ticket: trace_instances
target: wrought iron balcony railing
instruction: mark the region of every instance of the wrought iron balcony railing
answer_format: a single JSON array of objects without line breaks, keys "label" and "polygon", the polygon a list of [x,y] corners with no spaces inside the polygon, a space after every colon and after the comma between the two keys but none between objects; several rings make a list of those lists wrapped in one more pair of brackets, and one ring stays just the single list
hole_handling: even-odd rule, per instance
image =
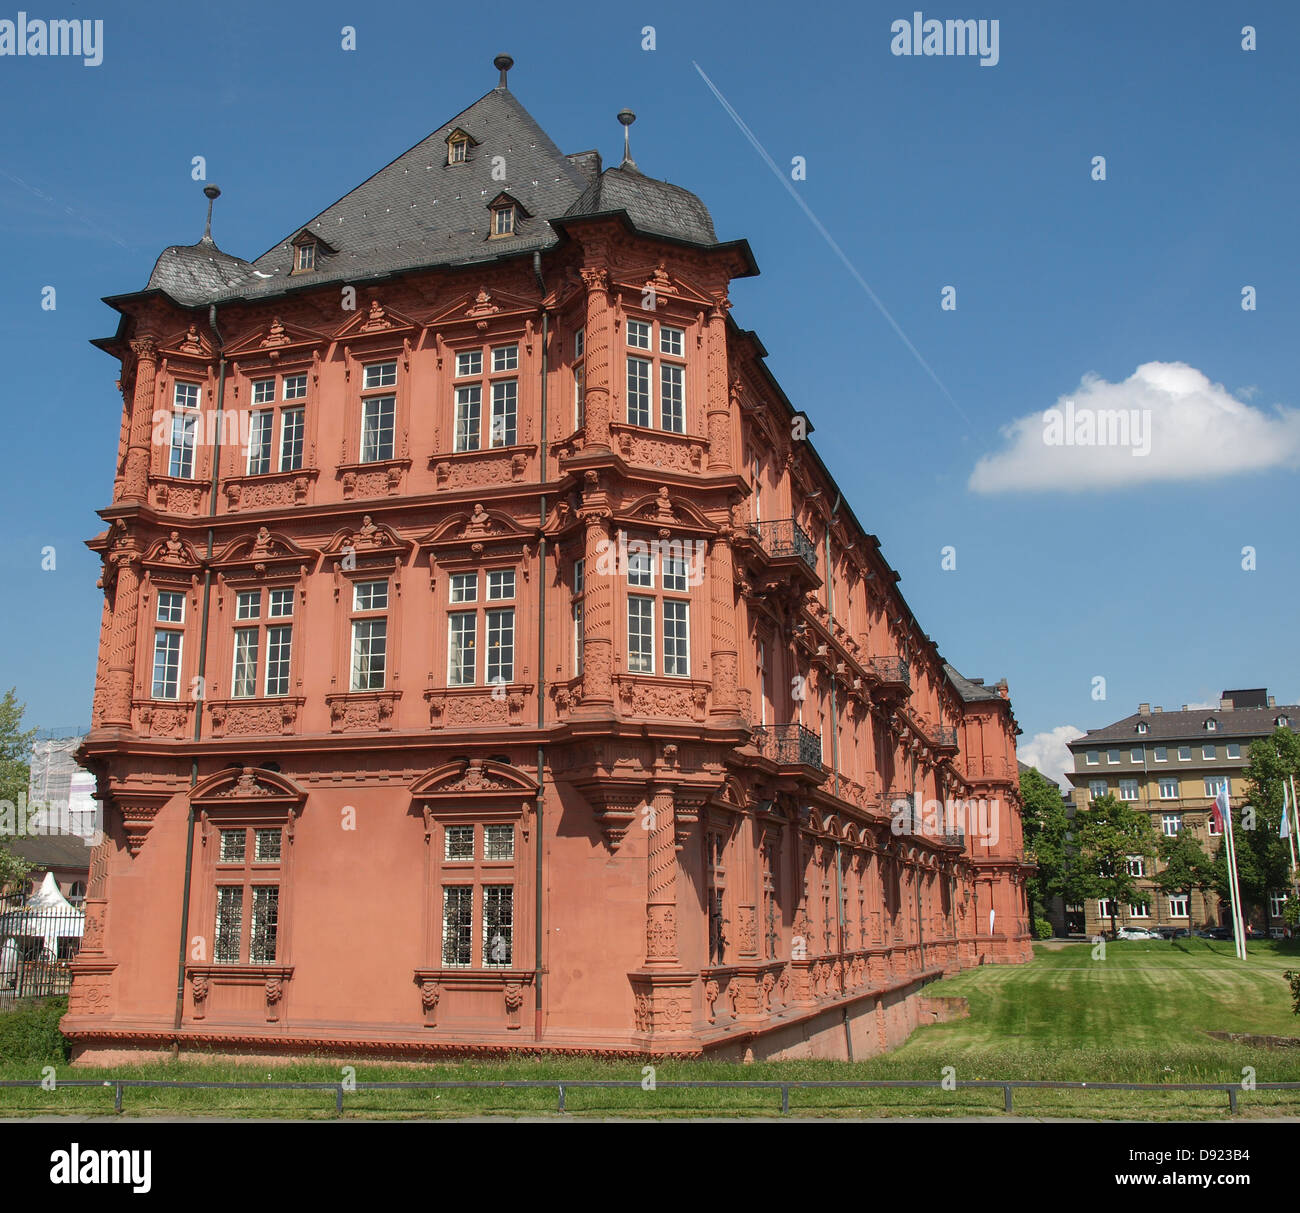
[{"label": "wrought iron balcony railing", "polygon": [[768,556],[775,558],[797,556],[815,573],[817,564],[815,548],[812,540],[793,518],[779,520],[751,522],[749,526],[750,532]]},{"label": "wrought iron balcony railing", "polygon": [[798,723],[760,725],[753,728],[754,744],[761,754],[780,765],[805,765],[821,768],[821,737]]},{"label": "wrought iron balcony railing", "polygon": [[901,685],[910,688],[910,671],[906,660],[900,657],[874,657],[870,659],[871,669],[882,683]]},{"label": "wrought iron balcony railing", "polygon": [[958,746],[957,731],[955,726],[938,725],[931,729],[931,738],[936,748],[957,750]]}]

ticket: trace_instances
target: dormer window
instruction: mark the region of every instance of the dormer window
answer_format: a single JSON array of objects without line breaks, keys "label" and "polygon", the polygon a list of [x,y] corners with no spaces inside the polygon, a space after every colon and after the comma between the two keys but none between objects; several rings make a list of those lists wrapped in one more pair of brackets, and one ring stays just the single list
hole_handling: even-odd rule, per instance
[{"label": "dormer window", "polygon": [[291,245],[293,258],[291,273],[297,274],[314,272],[319,267],[321,257],[335,252],[328,244],[313,232],[304,229],[293,238]]},{"label": "dormer window", "polygon": [[1144,722],[1138,722],[1136,729],[1137,733],[1144,734],[1148,732],[1148,725]]},{"label": "dormer window", "polygon": [[479,142],[461,128],[454,128],[447,137],[447,165],[465,164],[469,158],[469,148]]},{"label": "dormer window", "polygon": [[1275,720],[1275,725],[1280,728],[1289,726],[1289,717],[1285,715],[1279,715]]},{"label": "dormer window", "polygon": [[516,207],[512,204],[506,204],[494,208],[492,214],[492,237],[508,236],[514,234],[516,214]]},{"label": "dormer window", "polygon": [[1207,731],[1215,731],[1217,728],[1217,722],[1212,717],[1205,722],[1205,727]]},{"label": "dormer window", "polygon": [[296,269],[300,271],[309,271],[315,269],[315,243],[304,243],[298,247],[297,254]]}]

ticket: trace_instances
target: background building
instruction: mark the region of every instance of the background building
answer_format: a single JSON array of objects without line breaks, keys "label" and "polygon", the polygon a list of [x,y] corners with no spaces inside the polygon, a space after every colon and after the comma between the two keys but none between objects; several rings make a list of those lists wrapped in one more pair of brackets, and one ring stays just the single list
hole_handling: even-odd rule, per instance
[{"label": "background building", "polygon": [[[709,212],[693,194],[591,151],[563,155],[506,88],[506,56],[498,87],[251,264],[221,252],[211,238],[163,252],[144,290],[113,298],[120,331],[98,344],[122,363],[123,416],[113,502],[91,547],[103,557],[105,601],[92,730],[81,751],[99,779],[108,836],[93,858],[85,934],[64,1026],[81,1059],[178,1046],[259,1054],[332,1050],[408,1055],[525,1048],[630,1055],[862,1055],[900,1041],[916,1022],[923,984],[956,967],[1030,957],[1009,691],[961,677],[917,624],[875,539],[857,520],[806,437],[812,427],[765,368],[763,344],[729,318],[729,280],[757,272],[747,244],[717,239]],[[894,808],[950,799],[983,805],[985,830]]]},{"label": "background building", "polygon": [[[1069,775],[1078,807],[1085,807],[1092,799],[1108,794],[1139,807],[1150,816],[1157,837],[1191,830],[1212,859],[1221,841],[1209,810],[1221,784],[1227,781],[1234,810],[1248,800],[1244,772],[1252,740],[1270,735],[1280,726],[1295,730],[1300,722],[1300,705],[1278,706],[1265,688],[1224,691],[1218,707],[1168,711],[1142,703],[1137,713],[1068,743],[1076,767]],[[1212,892],[1191,891],[1187,897],[1161,893],[1144,873],[1147,901],[1118,907],[1117,924],[1195,928],[1230,924],[1229,908]],[[1093,900],[1083,906],[1088,934],[1110,929],[1109,909]],[[1278,890],[1257,925],[1262,929],[1280,926],[1285,890]]]}]

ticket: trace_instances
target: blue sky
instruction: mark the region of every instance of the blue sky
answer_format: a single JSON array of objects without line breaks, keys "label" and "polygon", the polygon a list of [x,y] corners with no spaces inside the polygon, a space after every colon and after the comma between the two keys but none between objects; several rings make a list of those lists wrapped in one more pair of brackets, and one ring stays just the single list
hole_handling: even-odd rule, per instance
[{"label": "blue sky", "polygon": [[[512,53],[511,89],[563,149],[620,154],[619,108],[634,108],[633,149],[642,171],[694,189],[711,208],[720,237],[749,239],[763,274],[733,288],[734,318],[763,337],[774,373],[817,426],[814,440],[864,524],[879,536],[920,622],[964,673],[1009,680],[1024,736],[1099,725],[1134,711],[1139,700],[1171,706],[1214,699],[1224,687],[1267,685],[1281,702],[1300,699],[1300,657],[1290,639],[1300,584],[1295,538],[1300,303],[1290,280],[1297,260],[1299,9],[1288,3],[1002,4],[921,9],[925,17],[998,19],[1000,60],[891,54],[891,23],[916,7],[871,2],[822,6],[685,4],[522,6],[493,31],[476,8],[328,2],[298,7],[232,3],[203,11],[152,3],[90,5],[54,0],[32,16],[103,19],[104,63],[0,56],[0,251],[6,270],[0,308],[11,451],[0,489],[2,685],[17,684],[31,723],[54,727],[88,720],[100,604],[96,560],[83,547],[109,497],[120,407],[113,361],[87,344],[116,325],[100,297],[142,287],[160,248],[201,235],[203,201],[189,167],[198,154],[223,190],[213,230],[224,249],[251,259],[493,86],[493,54]],[[1046,449],[1035,416],[1066,397],[1153,415],[1152,453]],[[933,381],[705,85],[697,62],[781,168],[805,156],[808,178],[794,186],[950,393]],[[357,50],[340,49],[342,26],[357,28]],[[1245,24],[1258,29],[1258,50],[1240,48]],[[1092,181],[1092,157],[1106,157],[1106,181]],[[57,309],[41,310],[44,286],[57,288]],[[44,546],[55,546],[57,569],[41,571]],[[1257,310],[1240,307],[1245,285],[1257,289]],[[940,568],[944,546],[956,548],[956,570]],[[1091,698],[1096,675],[1107,678],[1107,700]],[[956,310],[939,307],[947,285],[956,286]],[[655,50],[642,50],[643,26],[654,26]],[[1256,549],[1256,569],[1242,569],[1243,547]]]}]

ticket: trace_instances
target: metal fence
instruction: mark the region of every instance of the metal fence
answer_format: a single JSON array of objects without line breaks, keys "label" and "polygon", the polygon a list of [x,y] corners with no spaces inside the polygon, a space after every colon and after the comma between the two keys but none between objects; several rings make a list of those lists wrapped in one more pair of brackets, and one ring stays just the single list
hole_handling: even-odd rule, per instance
[{"label": "metal fence", "polygon": [[[1038,1080],[939,1080],[658,1080],[651,1090],[726,1089],[780,1093],[780,1114],[791,1112],[791,1091],[816,1090],[927,1089],[935,1090],[988,1089],[1003,1092],[1003,1113],[1014,1114],[1013,1092],[1018,1089],[1040,1089],[1094,1091],[1218,1092],[1226,1096],[1228,1114],[1238,1113],[1240,1096],[1248,1090],[1240,1083],[1141,1083]],[[285,1081],[199,1081],[120,1079],[59,1079],[56,1087],[113,1089],[115,1113],[124,1112],[124,1091],[138,1088],[188,1090],[282,1090],[333,1092],[335,1115],[343,1114],[346,1095],[368,1091],[549,1089],[556,1091],[556,1112],[566,1112],[566,1091],[596,1089],[647,1090],[642,1080],[553,1080],[337,1082]],[[1252,1092],[1300,1090],[1300,1082],[1257,1082],[1248,1089]],[[44,1079],[0,1080],[0,1089],[45,1087]],[[726,1110],[712,1107],[715,1114]]]},{"label": "metal fence", "polygon": [[49,997],[67,993],[71,982],[70,963],[80,949],[84,927],[84,912],[74,907],[49,908],[29,905],[21,895],[0,900],[0,1009],[7,1008],[20,999]]}]

